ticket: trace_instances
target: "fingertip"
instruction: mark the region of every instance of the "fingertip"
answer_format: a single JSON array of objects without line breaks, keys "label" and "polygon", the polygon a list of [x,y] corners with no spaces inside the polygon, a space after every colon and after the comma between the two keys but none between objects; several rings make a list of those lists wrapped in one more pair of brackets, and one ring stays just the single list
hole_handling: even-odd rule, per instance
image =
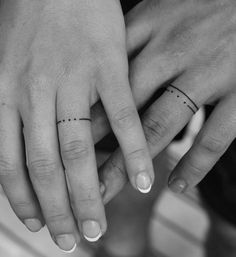
[{"label": "fingertip", "polygon": [[99,222],[92,220],[87,220],[82,223],[82,229],[84,237],[87,241],[91,242],[95,242],[99,240],[103,234],[102,231],[101,227],[99,223]]},{"label": "fingertip", "polygon": [[136,177],[136,183],[135,183],[138,190],[142,193],[146,194],[150,192],[152,187],[152,181],[150,175],[146,172],[140,172]]},{"label": "fingertip", "polygon": [[184,193],[186,190],[188,186],[187,182],[182,178],[178,177],[173,177],[172,179],[171,177],[168,183],[168,186],[171,191],[175,193]]},{"label": "fingertip", "polygon": [[39,232],[43,226],[43,225],[39,219],[33,218],[28,218],[30,219],[25,219],[24,222],[25,226],[27,227],[29,231],[34,232]]},{"label": "fingertip", "polygon": [[104,195],[106,191],[106,187],[104,183],[102,182],[100,182],[100,192],[101,196],[105,196]]},{"label": "fingertip", "polygon": [[72,253],[76,250],[77,246],[77,244],[75,243],[71,250],[62,250],[61,248],[61,251],[68,254]]},{"label": "fingertip", "polygon": [[59,235],[55,237],[55,242],[62,252],[66,253],[70,253],[74,252],[77,246],[77,244],[75,236],[72,234],[62,234],[64,235]]}]

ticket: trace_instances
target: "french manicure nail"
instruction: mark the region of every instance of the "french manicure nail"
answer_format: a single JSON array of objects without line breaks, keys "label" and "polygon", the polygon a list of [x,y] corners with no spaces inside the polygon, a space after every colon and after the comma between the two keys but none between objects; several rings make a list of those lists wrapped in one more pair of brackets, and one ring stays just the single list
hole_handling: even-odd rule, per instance
[{"label": "french manicure nail", "polygon": [[33,219],[25,219],[24,222],[25,226],[32,232],[37,232],[42,228],[42,224],[41,224],[40,220],[32,218]]},{"label": "french manicure nail", "polygon": [[63,252],[67,253],[71,253],[75,251],[77,245],[76,242],[74,235],[70,234],[62,234],[64,235],[60,235],[56,237],[56,242],[59,247]]},{"label": "french manicure nail", "polygon": [[169,183],[169,186],[170,190],[174,192],[175,193],[183,193],[186,189],[188,185],[187,184],[185,180],[180,178],[176,178],[172,179]]},{"label": "french manicure nail", "polygon": [[146,172],[142,172],[138,174],[136,178],[136,185],[138,189],[141,193],[149,193],[152,187],[152,185],[150,177]]},{"label": "french manicure nail", "polygon": [[88,220],[84,222],[83,222],[82,226],[83,234],[86,240],[88,240],[90,242],[94,242],[98,241],[102,234],[101,228],[98,222],[92,220]]}]

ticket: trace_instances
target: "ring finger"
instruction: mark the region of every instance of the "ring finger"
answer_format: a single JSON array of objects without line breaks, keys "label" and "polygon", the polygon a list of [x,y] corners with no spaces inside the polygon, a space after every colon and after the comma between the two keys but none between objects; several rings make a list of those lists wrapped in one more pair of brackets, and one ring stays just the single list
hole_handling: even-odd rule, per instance
[{"label": "ring finger", "polygon": [[[86,79],[79,80],[76,78],[69,83],[71,84],[60,88],[57,97],[57,120],[62,161],[63,162],[70,186],[74,203],[74,208],[80,229],[86,239],[91,242],[97,241],[106,231],[106,221],[104,208],[100,193],[96,162],[94,148],[91,131],[90,108],[89,97],[89,86]],[[78,83],[83,86],[77,87]]]}]

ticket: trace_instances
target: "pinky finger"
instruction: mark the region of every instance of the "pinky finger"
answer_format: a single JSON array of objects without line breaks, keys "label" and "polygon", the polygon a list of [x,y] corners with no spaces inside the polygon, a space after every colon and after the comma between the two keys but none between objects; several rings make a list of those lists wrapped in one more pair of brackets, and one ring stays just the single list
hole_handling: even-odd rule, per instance
[{"label": "pinky finger", "polygon": [[228,148],[236,136],[236,102],[235,95],[231,95],[223,100],[218,104],[206,123],[198,135],[192,147],[191,148],[178,164],[172,173],[169,179],[169,187],[172,191],[177,193],[181,193],[185,191],[189,188],[191,188],[198,184],[207,174],[214,166],[216,163],[225,152]]}]

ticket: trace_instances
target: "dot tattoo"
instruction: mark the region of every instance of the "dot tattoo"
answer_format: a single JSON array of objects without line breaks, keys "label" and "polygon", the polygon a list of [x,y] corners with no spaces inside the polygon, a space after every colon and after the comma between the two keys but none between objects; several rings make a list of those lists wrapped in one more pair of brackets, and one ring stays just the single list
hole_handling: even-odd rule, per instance
[{"label": "dot tattoo", "polygon": [[[181,90],[176,87],[172,85],[170,85],[167,89],[166,87],[166,91],[172,94],[175,94],[178,99],[182,100],[182,103],[195,114],[199,109],[199,108],[189,96]],[[180,93],[182,94],[179,94]]]},{"label": "dot tattoo", "polygon": [[58,125],[62,123],[70,122],[75,121],[87,121],[91,122],[93,121],[89,118],[75,118],[71,119],[73,118],[67,118],[69,119],[65,119],[57,121],[56,125],[57,124]]}]

